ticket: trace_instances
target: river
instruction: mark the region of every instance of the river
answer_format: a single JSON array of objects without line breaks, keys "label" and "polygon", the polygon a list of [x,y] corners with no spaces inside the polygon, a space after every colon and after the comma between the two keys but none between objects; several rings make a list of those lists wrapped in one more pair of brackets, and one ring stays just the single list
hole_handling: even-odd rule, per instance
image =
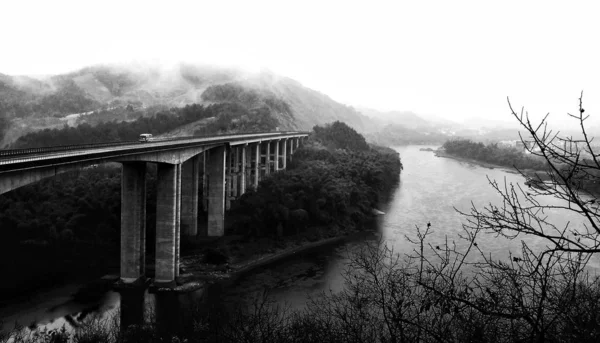
[{"label": "river", "polygon": [[[499,168],[489,169],[473,163],[444,158],[435,157],[432,152],[418,150],[424,146],[397,147],[404,166],[400,182],[390,202],[382,210],[385,214],[377,218],[377,229],[373,232],[361,234],[342,244],[322,247],[261,268],[245,275],[226,287],[212,287],[209,291],[214,302],[235,304],[241,299],[250,299],[266,290],[277,301],[297,309],[304,306],[308,298],[322,292],[335,291],[344,287],[343,271],[348,260],[349,253],[369,241],[374,242],[382,239],[400,253],[408,253],[414,248],[404,236],[414,234],[416,225],[424,229],[429,222],[433,231],[430,241],[434,244],[443,244],[445,237],[456,238],[465,220],[454,208],[467,212],[473,205],[481,208],[490,202],[500,204],[500,197],[489,184],[488,178],[502,183],[523,184],[525,180],[522,176],[511,171]],[[16,320],[24,324],[45,325],[59,327],[89,314],[100,313],[106,315],[114,312],[119,308],[120,294],[108,291],[105,297],[91,304],[77,304],[57,290],[58,294],[50,294],[53,298],[12,309],[0,309],[0,318],[4,315],[5,328]],[[509,252],[520,254],[520,240],[508,241],[492,235],[478,237],[479,247],[499,258],[505,258]],[[171,299],[161,300],[151,295],[133,300],[155,308],[168,308],[170,313],[199,298],[194,293],[179,297],[176,306],[159,305],[175,301]],[[552,221],[560,225],[569,222],[573,225],[581,221],[576,214],[548,210],[547,214]],[[545,243],[540,240],[529,240],[530,245],[541,247]],[[555,205],[559,200],[547,198],[541,202]],[[591,266],[598,266],[596,259]]]}]

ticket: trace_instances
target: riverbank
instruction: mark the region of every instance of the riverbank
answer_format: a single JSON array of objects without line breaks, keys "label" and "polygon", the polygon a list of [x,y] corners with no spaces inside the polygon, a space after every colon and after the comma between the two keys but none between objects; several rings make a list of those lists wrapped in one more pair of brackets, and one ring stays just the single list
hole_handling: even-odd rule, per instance
[{"label": "riverbank", "polygon": [[[191,244],[194,248],[181,257],[180,266],[180,274],[176,279],[176,286],[172,288],[157,288],[152,291],[183,293],[192,292],[205,288],[207,284],[236,278],[255,269],[289,258],[298,253],[304,253],[313,249],[341,243],[364,230],[353,230],[349,232],[331,230],[328,237],[322,231],[317,235],[321,237],[315,241],[315,231],[328,229],[321,227],[311,227],[299,235],[275,238],[268,237],[258,238],[235,236],[227,236],[216,238],[195,239]],[[97,291],[108,284],[116,282],[116,288],[120,288],[118,275],[105,275],[102,279],[89,282],[81,286],[74,296],[82,298],[98,296]],[[207,263],[207,250],[216,248],[226,253],[232,251],[226,263]],[[372,231],[375,226],[376,217],[385,213],[373,208],[373,217],[361,226],[367,231]],[[153,271],[154,265],[150,264],[148,268]]]},{"label": "riverbank", "polygon": [[453,159],[458,161],[476,164],[477,165],[489,169],[500,169],[508,173],[522,175],[529,178],[538,178],[538,177],[542,180],[547,180],[549,179],[546,172],[541,170],[525,169],[518,171],[513,167],[511,167],[495,164],[474,159],[466,158],[447,153],[447,152],[441,149],[432,151],[436,157]]},{"label": "riverbank", "polygon": [[245,259],[234,259],[232,263],[217,264],[217,265],[204,262],[205,254],[196,254],[183,257],[181,263],[181,267],[185,272],[179,276],[178,281],[179,286],[173,290],[181,292],[190,291],[203,287],[207,283],[232,278],[257,268],[289,257],[297,253],[330,244],[338,243],[344,241],[347,236],[340,236],[338,237],[328,238],[313,242],[300,243],[291,241],[287,243],[285,247],[281,248],[274,245],[265,245],[264,249],[268,251],[264,253],[255,254]]},{"label": "riverbank", "polygon": [[[363,231],[357,230],[350,232],[331,231],[332,236],[321,238],[317,240],[309,240],[309,237],[314,237],[314,231],[327,228],[310,228],[305,232],[297,236],[292,236],[280,238],[264,238],[243,242],[244,238],[237,236],[225,236],[216,241],[199,243],[208,246],[219,246],[225,250],[246,250],[246,254],[232,254],[229,263],[213,264],[206,262],[206,254],[201,252],[189,254],[181,258],[181,270],[185,271],[177,278],[178,285],[173,291],[178,292],[189,292],[204,288],[208,284],[228,280],[232,280],[255,269],[289,258],[296,254],[306,252],[329,245],[339,244]],[[372,231],[376,224],[376,214],[363,225],[364,231]]]}]

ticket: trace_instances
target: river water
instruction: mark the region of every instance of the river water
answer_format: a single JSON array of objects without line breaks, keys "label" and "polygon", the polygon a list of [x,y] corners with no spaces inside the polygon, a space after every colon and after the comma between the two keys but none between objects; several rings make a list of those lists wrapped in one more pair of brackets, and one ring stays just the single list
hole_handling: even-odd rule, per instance
[{"label": "river water", "polygon": [[[377,230],[356,236],[345,243],[321,247],[253,271],[225,287],[209,288],[210,298],[215,302],[235,304],[241,299],[250,299],[266,290],[275,300],[297,309],[303,307],[309,297],[324,292],[340,290],[344,286],[343,271],[348,260],[349,253],[367,242],[374,242],[382,239],[398,253],[408,253],[414,248],[404,236],[414,234],[416,225],[424,229],[429,222],[433,230],[430,240],[434,244],[443,244],[446,236],[451,239],[457,237],[465,220],[455,209],[468,212],[472,205],[481,208],[490,202],[501,205],[499,196],[489,183],[488,178],[502,184],[523,184],[525,180],[522,176],[508,170],[498,168],[492,169],[483,167],[473,163],[435,157],[432,152],[418,150],[424,146],[407,146],[398,148],[404,167],[400,182],[389,204],[381,209],[387,214],[377,217]],[[119,307],[121,296],[114,292],[108,292],[102,299],[90,304],[77,304],[57,291],[51,298],[14,309],[0,309],[0,318],[4,319],[5,329],[17,320],[26,325],[47,325],[52,328],[64,325],[72,325],[73,319],[78,320],[86,315],[115,313]],[[137,296],[127,301],[157,308],[162,308],[173,314],[198,298],[198,294],[188,294],[175,299],[158,299],[151,295]],[[499,258],[505,258],[509,252],[519,254],[521,244],[520,240],[509,241],[490,235],[478,237],[479,247]],[[576,226],[580,219],[576,214],[548,210],[546,214],[556,225],[563,225],[569,222]],[[529,240],[529,245],[541,247],[546,243],[539,240]],[[557,204],[559,200],[546,198],[540,201],[550,204]],[[599,265],[595,260],[592,266]]]}]

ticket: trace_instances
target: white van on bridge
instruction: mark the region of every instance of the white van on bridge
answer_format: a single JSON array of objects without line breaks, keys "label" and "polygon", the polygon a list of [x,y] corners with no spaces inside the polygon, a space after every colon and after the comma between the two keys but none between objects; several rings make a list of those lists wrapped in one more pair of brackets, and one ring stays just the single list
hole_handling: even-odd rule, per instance
[{"label": "white van on bridge", "polygon": [[139,142],[146,142],[153,141],[154,139],[152,135],[153,134],[143,133],[145,134],[140,134],[139,138]]}]

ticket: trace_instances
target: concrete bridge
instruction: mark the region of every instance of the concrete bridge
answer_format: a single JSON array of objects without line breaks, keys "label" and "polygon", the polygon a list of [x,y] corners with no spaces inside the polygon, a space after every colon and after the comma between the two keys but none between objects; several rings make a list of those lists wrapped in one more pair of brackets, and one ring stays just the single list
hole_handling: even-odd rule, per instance
[{"label": "concrete bridge", "polygon": [[[0,194],[31,183],[62,173],[81,169],[103,163],[118,162],[122,164],[121,209],[121,257],[120,278],[126,284],[134,284],[145,279],[146,192],[145,184],[147,163],[157,163],[156,252],[155,285],[172,287],[179,273],[180,235],[222,236],[224,232],[224,215],[231,201],[245,192],[249,188],[256,188],[260,179],[269,174],[286,168],[286,163],[308,133],[304,132],[265,132],[198,137],[188,137],[141,142],[135,141],[10,150],[0,150]],[[203,195],[202,204],[208,215],[207,231],[198,233],[199,190],[201,186]]]}]

